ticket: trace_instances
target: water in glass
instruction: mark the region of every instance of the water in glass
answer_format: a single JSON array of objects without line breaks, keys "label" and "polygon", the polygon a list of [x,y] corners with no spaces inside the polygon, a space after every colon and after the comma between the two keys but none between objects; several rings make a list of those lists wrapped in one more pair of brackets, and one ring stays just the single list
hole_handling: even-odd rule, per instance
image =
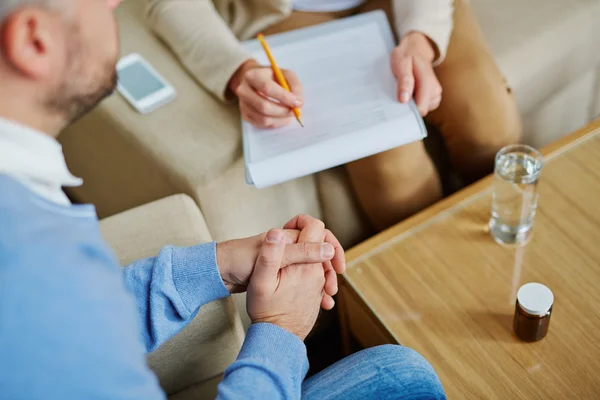
[{"label": "water in glass", "polygon": [[540,172],[543,163],[541,155],[534,149],[528,146],[517,145],[504,148],[497,154],[496,161],[492,208],[490,226],[492,236],[498,242],[504,244],[526,243],[530,235],[536,211],[538,198],[537,185]]}]

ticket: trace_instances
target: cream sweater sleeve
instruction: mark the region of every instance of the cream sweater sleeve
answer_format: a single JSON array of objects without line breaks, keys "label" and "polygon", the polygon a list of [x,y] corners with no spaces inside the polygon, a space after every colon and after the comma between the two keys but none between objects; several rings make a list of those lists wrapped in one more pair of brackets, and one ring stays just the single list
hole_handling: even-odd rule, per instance
[{"label": "cream sweater sleeve", "polygon": [[243,62],[251,58],[250,53],[244,49],[216,10],[211,0],[148,0],[147,17],[148,23],[155,33],[167,43],[185,66],[199,82],[203,86],[222,100],[225,100],[227,85],[231,77]]},{"label": "cream sweater sleeve", "polygon": [[437,48],[437,58],[434,62],[434,65],[439,65],[444,59],[447,49],[453,25],[453,0],[393,0],[394,11],[397,31],[401,38],[410,31],[417,31],[423,33],[430,38]]}]

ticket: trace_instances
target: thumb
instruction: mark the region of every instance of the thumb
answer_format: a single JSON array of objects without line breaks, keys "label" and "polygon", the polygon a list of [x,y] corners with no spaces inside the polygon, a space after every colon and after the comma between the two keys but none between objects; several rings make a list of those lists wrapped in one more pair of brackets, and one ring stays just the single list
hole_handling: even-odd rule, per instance
[{"label": "thumb", "polygon": [[405,56],[396,60],[393,71],[397,79],[398,89],[397,87],[398,93],[397,92],[398,100],[402,103],[407,103],[413,96],[415,86],[415,82],[412,57]]},{"label": "thumb", "polygon": [[255,266],[251,280],[252,283],[260,286],[262,291],[270,292],[274,292],[277,286],[278,282],[279,271],[281,267],[285,250],[284,232],[280,229],[271,229],[266,235],[259,253]]}]

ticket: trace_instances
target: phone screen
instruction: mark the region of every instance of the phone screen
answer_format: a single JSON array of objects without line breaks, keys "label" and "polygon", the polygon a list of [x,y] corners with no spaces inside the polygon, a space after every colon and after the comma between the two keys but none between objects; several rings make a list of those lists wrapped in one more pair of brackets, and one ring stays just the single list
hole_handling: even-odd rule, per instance
[{"label": "phone screen", "polygon": [[155,92],[159,91],[166,86],[150,72],[145,67],[141,62],[134,62],[118,70],[118,77],[119,85],[124,89],[137,101],[141,100]]}]

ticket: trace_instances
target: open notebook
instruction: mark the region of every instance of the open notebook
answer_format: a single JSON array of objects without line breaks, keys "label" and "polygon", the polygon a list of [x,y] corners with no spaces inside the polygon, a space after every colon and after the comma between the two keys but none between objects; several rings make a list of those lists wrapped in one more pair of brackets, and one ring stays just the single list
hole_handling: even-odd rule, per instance
[{"label": "open notebook", "polygon": [[[303,129],[297,122],[282,128],[270,130],[257,129],[247,122],[242,122],[243,140],[247,183],[263,188],[317,172],[422,139],[426,136],[426,129],[414,103],[400,104],[397,100],[397,84],[390,68],[389,56],[394,46],[393,34],[384,13],[379,11],[364,14],[312,27],[271,36],[267,38],[275,58],[281,68],[291,69],[297,73],[304,87]],[[259,62],[270,65],[258,41],[252,40],[244,43]]]}]

